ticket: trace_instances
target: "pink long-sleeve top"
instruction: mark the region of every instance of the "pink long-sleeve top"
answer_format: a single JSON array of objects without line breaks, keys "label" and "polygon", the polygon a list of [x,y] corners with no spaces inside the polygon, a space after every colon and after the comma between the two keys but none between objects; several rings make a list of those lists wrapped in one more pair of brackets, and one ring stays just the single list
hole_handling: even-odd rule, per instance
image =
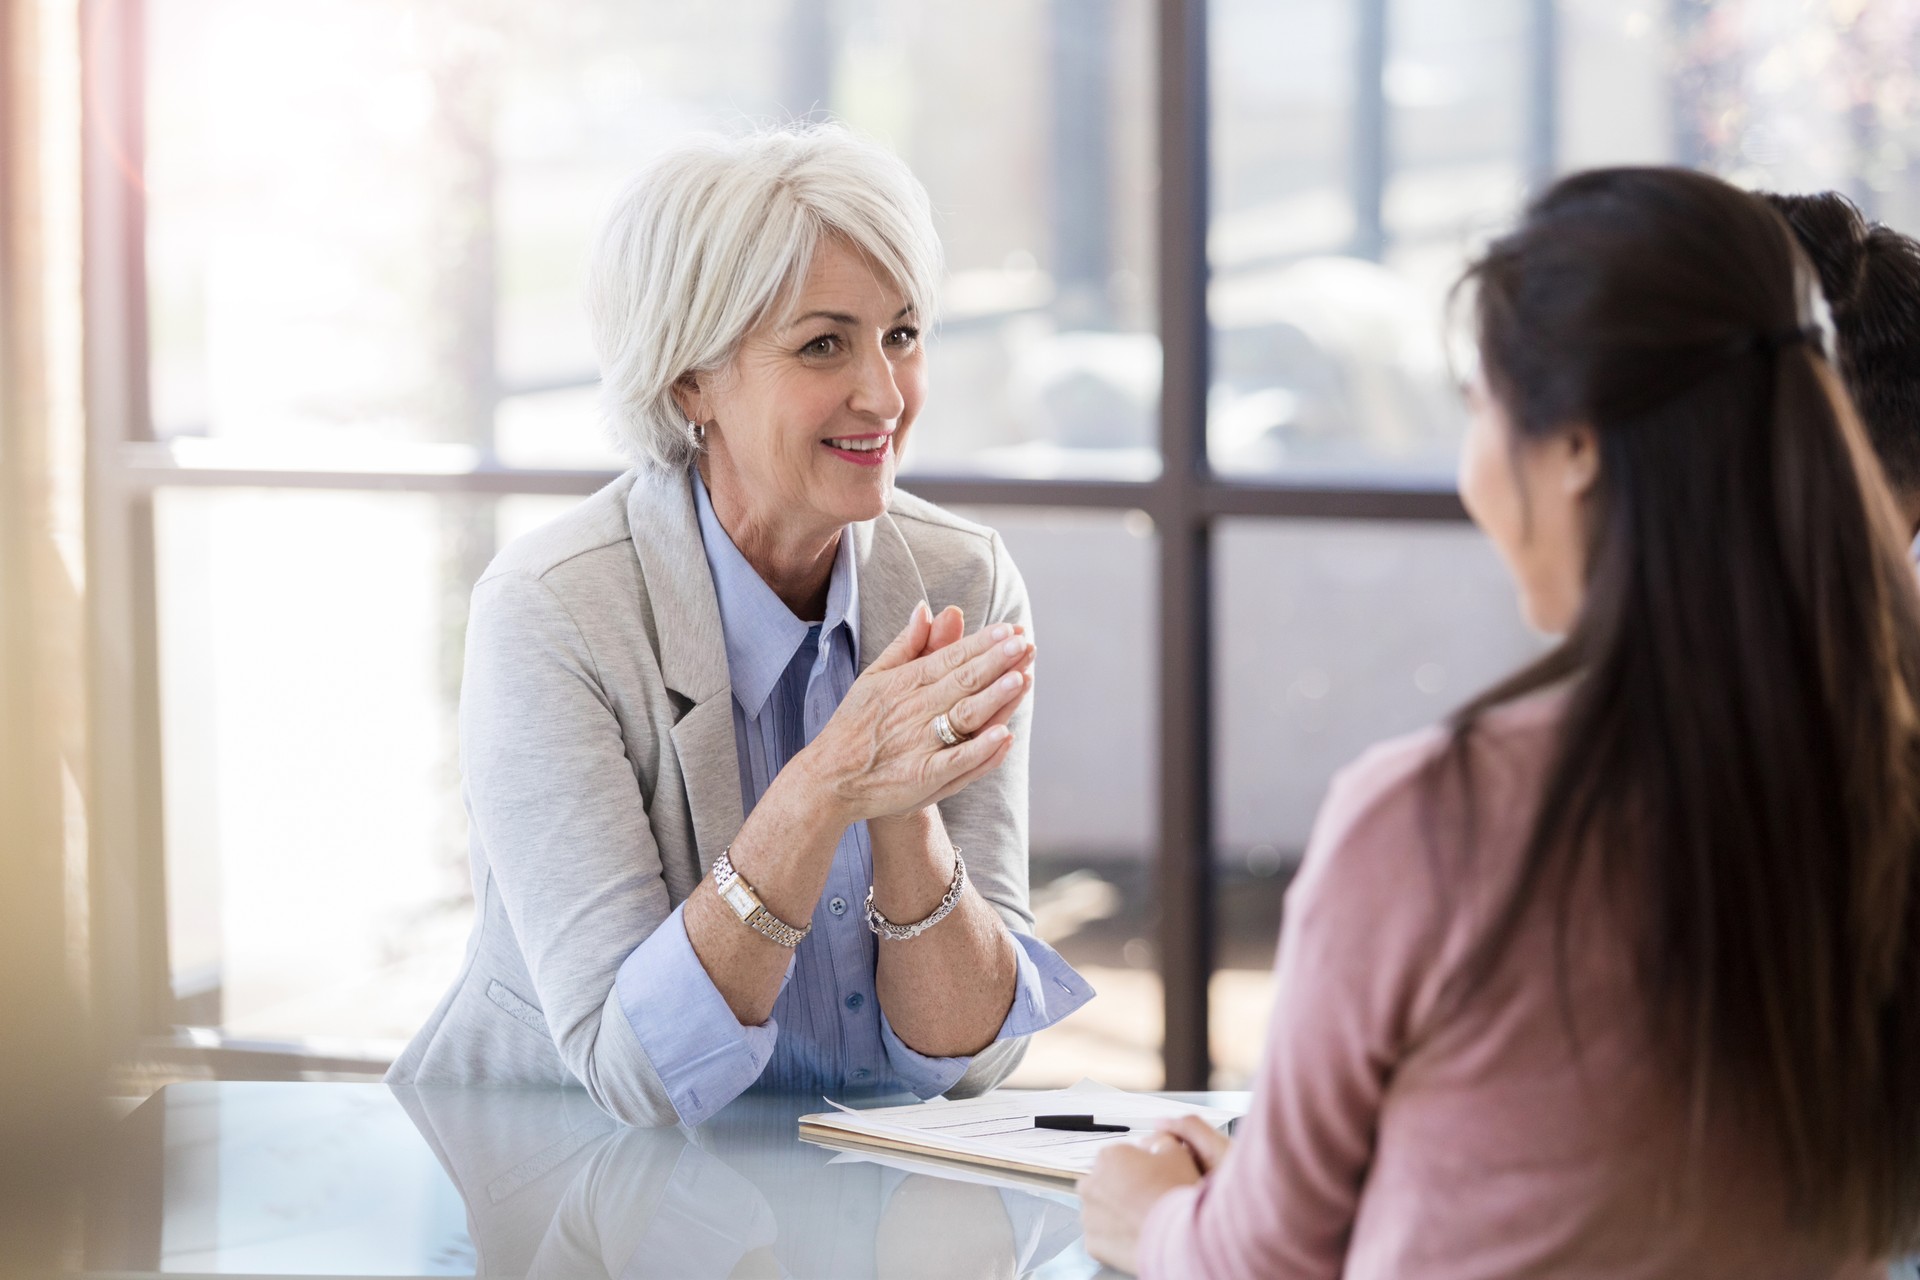
[{"label": "pink long-sleeve top", "polygon": [[1431,791],[1420,776],[1447,742],[1437,730],[1378,746],[1336,778],[1284,910],[1272,1021],[1252,1110],[1222,1166],[1210,1178],[1161,1198],[1142,1225],[1140,1276],[1201,1280],[1344,1276],[1352,1280],[1483,1280],[1487,1277],[1885,1278],[1886,1263],[1832,1256],[1789,1227],[1781,1173],[1754,1152],[1738,1121],[1712,1111],[1692,1144],[1685,1093],[1652,1054],[1632,978],[1627,931],[1592,883],[1573,885],[1564,955],[1567,1000],[1556,995],[1552,899],[1537,903],[1479,999],[1445,1015],[1438,999],[1511,884],[1529,834],[1565,696],[1550,691],[1494,711],[1483,722],[1472,756],[1473,848],[1464,848],[1461,789]]}]

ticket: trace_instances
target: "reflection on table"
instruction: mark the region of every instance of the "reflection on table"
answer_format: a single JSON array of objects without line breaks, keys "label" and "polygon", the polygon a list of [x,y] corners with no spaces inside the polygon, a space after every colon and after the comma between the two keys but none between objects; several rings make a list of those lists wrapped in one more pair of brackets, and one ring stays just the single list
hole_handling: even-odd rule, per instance
[{"label": "reflection on table", "polygon": [[90,1274],[624,1277],[1085,1277],[1099,1270],[1080,1246],[1077,1203],[1068,1193],[998,1185],[963,1171],[908,1171],[799,1141],[796,1117],[824,1105],[817,1099],[745,1096],[699,1129],[629,1130],[607,1119],[580,1091],[400,1088],[372,1085],[219,1082],[170,1085],[123,1121],[89,1192],[85,1265]]}]

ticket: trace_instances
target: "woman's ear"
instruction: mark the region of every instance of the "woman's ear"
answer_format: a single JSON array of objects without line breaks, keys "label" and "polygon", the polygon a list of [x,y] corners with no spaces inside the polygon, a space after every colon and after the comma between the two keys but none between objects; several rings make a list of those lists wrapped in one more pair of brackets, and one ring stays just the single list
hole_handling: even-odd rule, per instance
[{"label": "woman's ear", "polygon": [[688,422],[705,422],[707,418],[704,393],[701,388],[697,374],[688,371],[675,380],[671,387],[671,392],[682,415]]},{"label": "woman's ear", "polygon": [[1559,435],[1563,492],[1572,497],[1583,497],[1590,493],[1599,478],[1600,452],[1597,431],[1588,423],[1577,423]]}]

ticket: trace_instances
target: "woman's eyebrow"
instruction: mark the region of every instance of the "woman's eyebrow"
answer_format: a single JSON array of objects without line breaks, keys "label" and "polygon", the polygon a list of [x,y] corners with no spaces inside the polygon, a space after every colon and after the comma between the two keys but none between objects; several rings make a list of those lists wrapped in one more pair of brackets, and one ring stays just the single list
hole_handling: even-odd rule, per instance
[{"label": "woman's eyebrow", "polygon": [[[821,319],[851,327],[860,324],[859,318],[849,314],[825,311],[812,311],[796,317],[788,323],[787,327],[792,328],[817,319]],[[910,316],[914,309],[910,303],[898,312],[890,323],[896,323]]]}]

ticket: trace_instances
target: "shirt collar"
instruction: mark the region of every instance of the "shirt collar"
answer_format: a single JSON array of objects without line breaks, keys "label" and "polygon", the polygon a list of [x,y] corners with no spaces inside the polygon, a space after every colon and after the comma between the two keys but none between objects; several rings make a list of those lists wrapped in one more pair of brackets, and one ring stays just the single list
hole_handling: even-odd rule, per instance
[{"label": "shirt collar", "polygon": [[[696,512],[704,551],[715,589],[734,696],[747,716],[756,718],[810,631],[810,624],[795,616],[744,557],[715,515],[709,495],[696,467],[692,476]],[[851,535],[843,529],[833,564],[821,633],[826,638],[844,626],[854,655],[858,652],[858,587]]]}]

